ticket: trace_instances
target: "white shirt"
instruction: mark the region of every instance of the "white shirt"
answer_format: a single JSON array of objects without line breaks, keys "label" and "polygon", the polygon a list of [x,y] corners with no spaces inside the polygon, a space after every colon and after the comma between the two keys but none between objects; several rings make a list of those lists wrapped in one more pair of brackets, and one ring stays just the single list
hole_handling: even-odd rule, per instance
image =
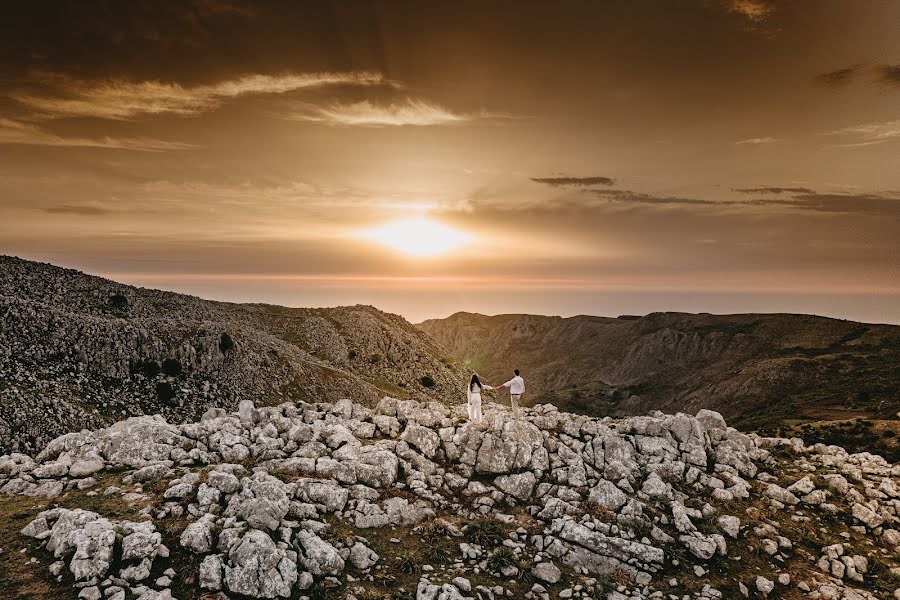
[{"label": "white shirt", "polygon": [[514,378],[503,384],[504,387],[510,388],[510,395],[520,395],[524,393],[525,389],[524,379],[520,376],[516,375]]},{"label": "white shirt", "polygon": [[467,386],[467,400],[471,403],[474,399],[481,400],[481,393],[482,389],[487,390],[491,390],[495,389],[491,386],[482,384],[482,387],[475,386],[474,391],[471,386]]}]

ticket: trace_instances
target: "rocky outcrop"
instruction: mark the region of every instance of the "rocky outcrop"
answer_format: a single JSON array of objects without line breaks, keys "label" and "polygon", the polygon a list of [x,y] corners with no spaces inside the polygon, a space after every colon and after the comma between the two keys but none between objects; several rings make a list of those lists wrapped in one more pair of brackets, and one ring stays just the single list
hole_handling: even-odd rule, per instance
[{"label": "rocky outcrop", "polygon": [[[900,467],[876,456],[792,440],[741,434],[715,412],[600,419],[560,412],[551,405],[536,406],[514,420],[505,408],[488,402],[484,424],[467,422],[463,407],[385,398],[373,409],[353,402],[285,403],[270,408],[243,402],[235,413],[212,409],[197,423],[171,424],[159,416],[130,418],[103,429],[66,435],[50,442],[34,460],[20,454],[0,456],[0,493],[9,497],[53,494],[59,508],[37,512],[21,533],[54,557],[50,572],[76,588],[71,597],[173,598],[176,584],[231,597],[298,598],[311,589],[343,587],[346,598],[367,598],[387,587],[415,589],[415,598],[666,598],[802,597],[807,598],[884,598],[896,588],[887,574],[900,566]],[[137,507],[140,520],[118,520],[95,511],[65,508],[70,497],[88,503],[99,480],[116,481],[102,492]],[[183,563],[197,565],[188,581],[161,570]],[[172,550],[161,542],[163,530],[174,537]]]}]

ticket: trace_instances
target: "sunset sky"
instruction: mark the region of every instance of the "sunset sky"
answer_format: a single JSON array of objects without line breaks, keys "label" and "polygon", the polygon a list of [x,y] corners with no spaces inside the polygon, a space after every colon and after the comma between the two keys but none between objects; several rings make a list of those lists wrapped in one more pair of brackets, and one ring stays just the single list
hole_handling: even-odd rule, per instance
[{"label": "sunset sky", "polygon": [[900,2],[883,0],[718,0],[639,2],[228,2],[217,0],[169,3],[149,1],[5,3],[0,28],[0,253],[60,264],[136,285],[181,291],[216,299],[311,306],[369,303],[416,321],[458,312],[619,315],[664,310],[728,312],[801,312],[900,324]]}]

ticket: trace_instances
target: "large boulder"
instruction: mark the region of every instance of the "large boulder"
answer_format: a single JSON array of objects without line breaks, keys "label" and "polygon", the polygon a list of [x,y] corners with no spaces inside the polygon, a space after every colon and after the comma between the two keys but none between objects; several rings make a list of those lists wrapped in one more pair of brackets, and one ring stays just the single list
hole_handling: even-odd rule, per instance
[{"label": "large boulder", "polygon": [[[225,580],[228,590],[234,593],[257,598],[289,597],[298,576],[296,565],[296,553],[278,548],[267,533],[252,528],[232,548],[228,555],[229,562],[225,567]],[[216,577],[208,572],[208,578],[211,582]],[[214,565],[207,565],[211,570]]]},{"label": "large boulder", "polygon": [[95,442],[98,452],[108,463],[119,466],[140,467],[150,464],[170,460],[173,449],[189,445],[189,440],[181,436],[178,427],[168,423],[159,415],[127,418],[95,433]]},{"label": "large boulder", "polygon": [[622,490],[617,487],[614,483],[606,480],[600,480],[596,486],[590,490],[588,500],[597,504],[611,511],[615,512],[627,502],[627,497]]},{"label": "large boulder", "polygon": [[300,563],[311,573],[315,576],[336,575],[342,572],[345,567],[345,562],[333,546],[310,531],[300,530],[297,534],[297,541],[301,550]]},{"label": "large boulder", "polygon": [[523,469],[530,467],[535,450],[543,448],[543,436],[540,430],[531,423],[520,420],[511,420],[504,423],[500,431],[486,432],[483,437],[476,456],[475,468],[476,472],[487,474],[502,474]]},{"label": "large boulder", "polygon": [[428,428],[411,422],[406,428],[401,436],[401,440],[406,442],[417,449],[421,453],[429,459],[433,459],[440,444],[440,438],[436,432]]},{"label": "large boulder", "polygon": [[242,488],[240,492],[233,495],[225,511],[225,517],[235,516],[245,520],[252,528],[270,531],[275,530],[287,514],[290,507],[290,497],[291,488],[280,480],[262,471],[257,471],[252,477],[246,477],[241,480]]}]

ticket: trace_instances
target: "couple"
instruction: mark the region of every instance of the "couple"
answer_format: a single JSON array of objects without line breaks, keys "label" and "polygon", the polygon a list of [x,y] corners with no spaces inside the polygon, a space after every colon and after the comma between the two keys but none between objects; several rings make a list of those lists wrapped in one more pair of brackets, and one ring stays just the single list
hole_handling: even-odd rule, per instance
[{"label": "couple", "polygon": [[[468,416],[470,420],[478,423],[482,422],[482,399],[481,394],[483,390],[492,390],[496,388],[481,383],[477,375],[473,373],[467,389],[468,409]],[[510,401],[513,418],[517,418],[520,416],[518,403],[525,390],[524,380],[520,375],[520,371],[515,369],[513,378],[500,386],[507,387],[510,391]]]}]

